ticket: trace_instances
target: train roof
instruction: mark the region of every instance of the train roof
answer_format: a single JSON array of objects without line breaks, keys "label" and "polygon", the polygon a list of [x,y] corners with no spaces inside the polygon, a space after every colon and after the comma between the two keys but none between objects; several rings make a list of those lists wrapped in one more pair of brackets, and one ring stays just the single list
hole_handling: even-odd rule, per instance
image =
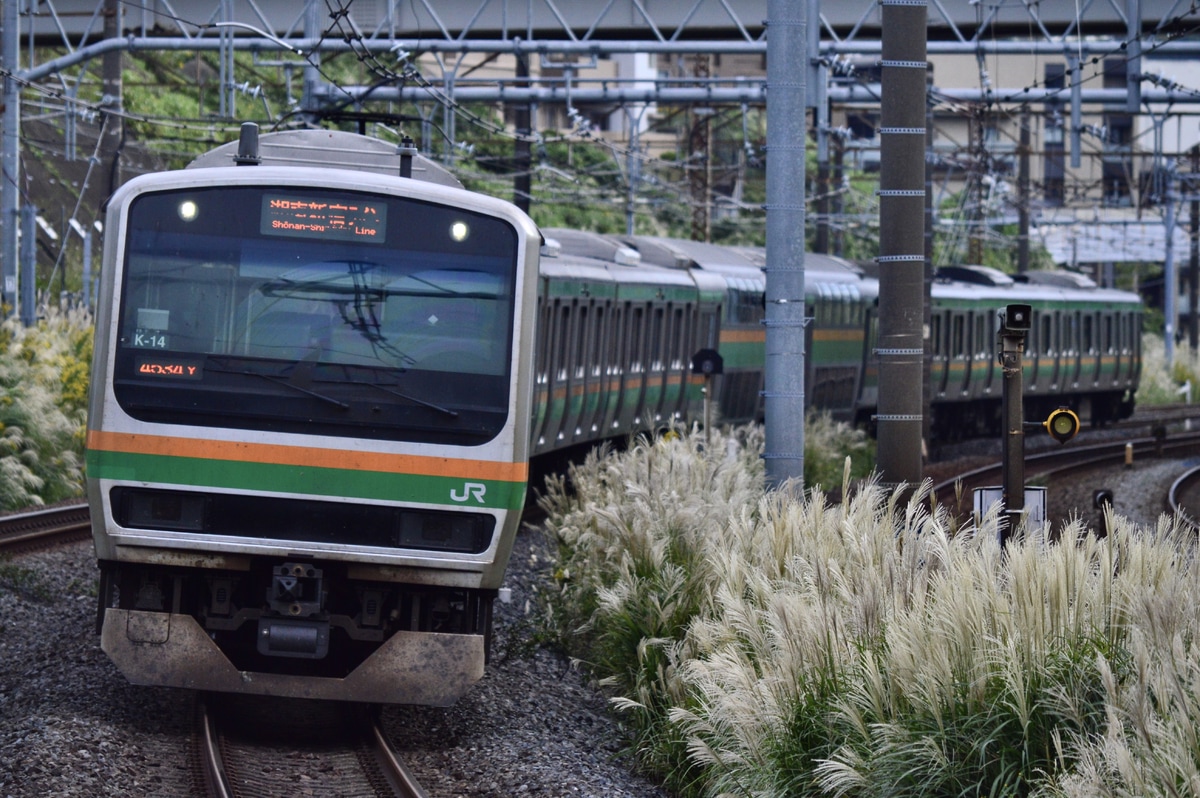
[{"label": "train roof", "polygon": [[[558,242],[561,256],[579,256],[619,262],[628,265],[640,264],[670,269],[697,269],[729,276],[761,281],[767,261],[765,247],[723,245],[662,236],[604,234],[563,228],[546,228],[542,231],[546,239]],[[855,282],[863,279],[863,270],[855,264],[839,257],[815,253],[806,253],[804,270],[822,282]]]},{"label": "train roof", "polygon": [[637,265],[643,261],[637,250],[627,246],[618,239],[603,234],[566,228],[543,228],[541,232],[547,241],[556,243],[558,247],[557,257],[583,257],[630,266]]},{"label": "train roof", "polygon": [[[261,165],[332,168],[400,176],[401,155],[397,145],[380,139],[343,131],[314,129],[280,131],[262,134],[257,138]],[[412,158],[412,179],[463,189],[463,185],[453,174],[432,160],[418,154]],[[188,164],[187,168],[223,167],[235,165],[240,141],[235,140],[215,148],[199,156]]]},{"label": "train roof", "polygon": [[732,247],[690,240],[665,237],[639,235],[620,239],[640,252],[644,260],[658,265],[677,268],[697,268],[719,271],[729,269],[750,269],[761,270],[761,264]]},{"label": "train roof", "polygon": [[1108,303],[1141,305],[1141,298],[1135,293],[1117,289],[1100,287],[1086,276],[1062,270],[1034,271],[1019,275],[1009,275],[989,267],[972,265],[963,266],[939,267],[931,290],[936,299],[995,302],[997,306],[1013,302],[1053,302],[1062,301]]}]

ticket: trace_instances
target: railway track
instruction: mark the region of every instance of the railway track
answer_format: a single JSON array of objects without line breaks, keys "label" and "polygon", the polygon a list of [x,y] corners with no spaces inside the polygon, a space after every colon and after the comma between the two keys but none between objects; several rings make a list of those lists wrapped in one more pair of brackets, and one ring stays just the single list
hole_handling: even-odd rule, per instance
[{"label": "railway track", "polygon": [[90,515],[88,505],[84,502],[80,502],[24,511],[0,517],[0,554],[16,554],[48,548],[64,543],[80,541],[90,538]]},{"label": "railway track", "polygon": [[1186,471],[1172,484],[1168,500],[1171,511],[1187,520],[1194,527],[1200,527],[1198,520],[1200,516],[1200,465]]},{"label": "railway track", "polygon": [[[1027,483],[1034,477],[1051,477],[1078,469],[1120,465],[1131,455],[1136,462],[1151,457],[1188,455],[1196,452],[1200,441],[1200,431],[1185,430],[1168,436],[1154,435],[1084,445],[1068,444],[1064,446],[1027,453],[1025,457],[1025,474]],[[996,462],[933,484],[933,491],[936,501],[941,505],[949,508],[960,518],[969,518],[973,512],[973,491],[977,488],[1003,484],[1003,463]]]},{"label": "railway track", "polygon": [[210,798],[251,798],[301,793],[311,796],[360,796],[404,798],[429,798],[409,770],[397,756],[379,722],[377,711],[365,709],[362,705],[249,697],[242,697],[235,703],[218,696],[197,694],[197,763]]}]

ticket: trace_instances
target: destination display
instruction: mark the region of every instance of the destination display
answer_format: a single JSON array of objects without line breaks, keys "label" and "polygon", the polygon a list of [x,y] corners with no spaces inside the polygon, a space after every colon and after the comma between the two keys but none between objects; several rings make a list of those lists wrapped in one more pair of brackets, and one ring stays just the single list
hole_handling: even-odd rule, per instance
[{"label": "destination display", "polygon": [[386,236],[386,205],[382,200],[318,197],[299,194],[275,194],[267,193],[263,198],[260,230],[262,234],[285,237],[375,243],[384,243]]},{"label": "destination display", "polygon": [[176,379],[197,380],[203,378],[203,365],[201,361],[187,359],[140,357],[135,361],[135,368],[138,375],[145,377],[153,377],[169,379]]}]

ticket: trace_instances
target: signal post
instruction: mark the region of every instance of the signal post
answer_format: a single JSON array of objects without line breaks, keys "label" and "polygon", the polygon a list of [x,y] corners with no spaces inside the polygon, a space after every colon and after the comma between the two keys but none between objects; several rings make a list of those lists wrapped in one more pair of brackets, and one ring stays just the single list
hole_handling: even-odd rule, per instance
[{"label": "signal post", "polygon": [[[1024,468],[1024,446],[1025,424],[1023,413],[1023,355],[1026,337],[1031,328],[1032,318],[1032,306],[1021,304],[1009,304],[1000,317],[1000,359],[1003,375],[1002,412],[1004,425],[1002,459],[1003,481],[1001,496],[1004,520],[1000,532],[1000,542],[1003,546],[1016,529],[1026,511],[1026,494]],[[1065,406],[1054,410],[1044,422],[1031,422],[1032,426],[1041,427],[1062,444],[1077,435],[1080,425],[1078,416]],[[1034,494],[1041,503],[1039,516],[1045,519],[1045,492],[1041,491]],[[976,508],[985,506],[977,490]]]}]

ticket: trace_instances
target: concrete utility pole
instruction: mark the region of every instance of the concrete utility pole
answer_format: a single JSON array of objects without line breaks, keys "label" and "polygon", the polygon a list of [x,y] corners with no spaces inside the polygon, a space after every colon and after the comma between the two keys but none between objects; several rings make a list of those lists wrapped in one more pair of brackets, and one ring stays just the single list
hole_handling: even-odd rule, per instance
[{"label": "concrete utility pole", "polygon": [[[0,136],[0,279],[0,317],[6,316],[17,304],[19,169],[19,136],[20,120],[19,87],[17,81],[6,76],[3,81],[3,118]],[[0,20],[0,65],[10,73],[19,71],[18,2],[6,0],[0,3],[1,15]]]},{"label": "concrete utility pole", "polygon": [[[529,214],[532,185],[531,173],[532,163],[530,141],[529,137],[532,131],[531,105],[523,102],[515,107],[514,124],[518,135],[514,142],[514,158],[513,203],[522,210]],[[529,63],[527,54],[517,53],[515,74],[518,81],[528,82],[529,74]]]},{"label": "concrete utility pole", "polygon": [[1186,325],[1189,344],[1195,350],[1200,343],[1200,316],[1197,309],[1200,304],[1200,192],[1200,187],[1197,183],[1197,178],[1200,174],[1200,144],[1192,148],[1190,152],[1191,169],[1186,182],[1190,216],[1189,229],[1189,261],[1187,270],[1188,300],[1188,310]]},{"label": "concrete utility pole", "polygon": [[766,330],[764,399],[766,480],[769,487],[778,488],[789,478],[803,478],[804,455],[805,223],[804,191],[805,183],[806,85],[808,68],[807,21],[794,0],[768,0],[767,100],[766,251]]},{"label": "concrete utility pole", "polygon": [[1030,233],[1031,213],[1030,168],[1031,124],[1029,107],[1024,105],[1019,118],[1018,173],[1017,187],[1018,191],[1018,245],[1017,272],[1021,274],[1028,273],[1030,266]]},{"label": "concrete utility pole", "polygon": [[[692,211],[691,239],[706,242],[710,240],[711,222],[709,209],[711,202],[711,147],[710,142],[712,107],[693,107],[690,115],[691,123],[689,141],[689,181]],[[698,53],[694,58],[692,75],[701,80],[707,80],[710,75],[710,64],[708,53]]]},{"label": "concrete utility pole", "polygon": [[881,140],[879,277],[880,282],[878,354],[879,392],[877,422],[878,466],[884,486],[918,485],[923,477],[923,364],[925,348],[924,323],[925,204],[926,92],[927,57],[925,4],[916,0],[881,0],[882,12]]},{"label": "concrete utility pole", "polygon": [[[109,166],[109,181],[107,189],[109,195],[123,183],[120,167],[120,149],[124,134],[123,119],[118,112],[104,115],[101,131],[103,139],[99,151],[101,163]],[[114,49],[102,55],[103,107],[119,112],[123,107],[123,91],[122,72],[123,50]],[[104,11],[104,39],[119,39],[122,31],[122,5],[120,0],[105,0]]]}]

